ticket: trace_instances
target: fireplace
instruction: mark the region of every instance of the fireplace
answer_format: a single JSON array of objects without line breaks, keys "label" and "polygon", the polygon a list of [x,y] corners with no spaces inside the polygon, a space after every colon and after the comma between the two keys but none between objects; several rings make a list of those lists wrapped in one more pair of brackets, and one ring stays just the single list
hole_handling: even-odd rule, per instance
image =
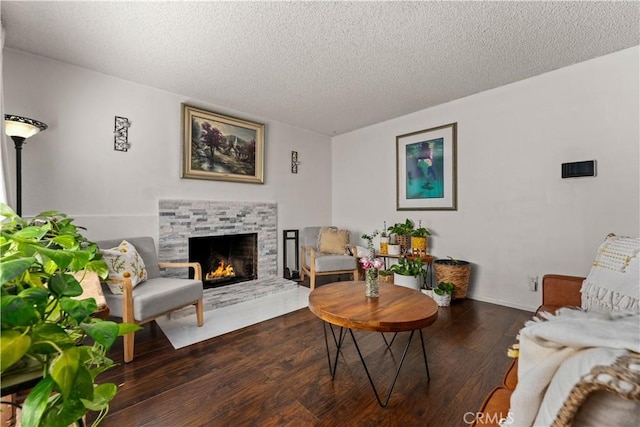
[{"label": "fireplace", "polygon": [[[189,237],[189,262],[200,262],[202,268],[203,282],[205,288],[217,287],[257,279],[257,260],[258,256],[257,233],[238,234],[217,236]],[[194,273],[190,273],[192,279]]]}]

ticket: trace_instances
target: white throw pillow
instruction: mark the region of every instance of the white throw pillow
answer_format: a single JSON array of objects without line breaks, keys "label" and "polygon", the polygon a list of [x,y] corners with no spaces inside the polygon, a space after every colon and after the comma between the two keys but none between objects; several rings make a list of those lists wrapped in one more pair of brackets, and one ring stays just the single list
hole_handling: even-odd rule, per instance
[{"label": "white throw pillow", "polygon": [[118,247],[102,250],[103,260],[107,263],[109,270],[109,280],[106,280],[110,290],[113,294],[123,294],[123,287],[121,280],[127,278],[131,279],[133,288],[147,279],[147,271],[141,257],[133,245],[127,241],[123,240]]},{"label": "white throw pillow", "polygon": [[635,238],[609,235],[600,246],[592,267],[589,274],[583,283],[581,290],[582,296],[582,308],[590,311],[605,312],[630,310],[635,311],[640,311],[640,291],[639,280],[640,263],[639,259],[640,253],[640,238]]}]

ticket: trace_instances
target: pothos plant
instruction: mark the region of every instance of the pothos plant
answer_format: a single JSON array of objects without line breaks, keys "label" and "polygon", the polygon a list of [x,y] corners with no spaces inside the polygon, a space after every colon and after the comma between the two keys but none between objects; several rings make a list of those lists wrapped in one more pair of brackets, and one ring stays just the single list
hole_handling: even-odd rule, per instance
[{"label": "pothos plant", "polygon": [[108,276],[108,269],[94,243],[88,241],[66,215],[55,211],[43,212],[29,221],[19,217],[5,204],[0,204],[1,227],[0,242],[0,307],[1,311],[0,372],[3,381],[26,371],[38,370],[42,377],[28,394],[22,407],[22,426],[68,426],[78,421],[89,411],[99,411],[94,426],[106,416],[110,401],[117,393],[117,385],[110,383],[97,384],[96,377],[115,364],[105,355],[117,337],[139,329],[138,325],[118,323],[91,317],[98,307],[94,298],[78,300],[83,291],[81,286],[72,273],[81,271],[94,272],[104,279]]},{"label": "pothos plant", "polygon": [[440,296],[448,295],[452,295],[455,292],[456,288],[454,284],[450,282],[440,282],[437,287],[433,289],[434,293]]},{"label": "pothos plant", "polygon": [[407,218],[404,223],[396,223],[388,227],[388,231],[393,234],[400,235],[400,236],[405,235],[411,235],[414,228],[414,222]]},{"label": "pothos plant", "polygon": [[424,263],[420,257],[413,259],[404,257],[400,257],[397,264],[395,264],[389,267],[389,270],[397,274],[407,276],[411,276],[418,277],[423,276],[427,273],[424,269]]}]

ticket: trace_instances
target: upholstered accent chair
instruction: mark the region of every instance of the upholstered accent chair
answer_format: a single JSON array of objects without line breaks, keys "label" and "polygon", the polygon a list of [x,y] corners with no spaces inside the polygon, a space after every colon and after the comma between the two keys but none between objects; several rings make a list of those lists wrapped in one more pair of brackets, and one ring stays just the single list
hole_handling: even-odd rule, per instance
[{"label": "upholstered accent chair", "polygon": [[301,281],[305,278],[306,273],[310,279],[310,290],[315,289],[317,275],[352,274],[355,281],[358,277],[358,267],[357,248],[349,243],[350,234],[348,230],[340,230],[336,227],[321,227],[317,226],[303,228],[301,238],[302,242],[301,251]]},{"label": "upholstered accent chair", "polygon": [[[109,249],[117,247],[124,241],[128,242],[132,245],[143,260],[147,278],[139,284],[133,284],[130,278],[115,279],[121,288],[121,294],[114,294],[107,284],[103,284],[103,292],[112,316],[122,318],[123,322],[133,323],[141,325],[181,308],[191,305],[195,306],[198,327],[204,324],[203,305],[203,294],[202,271],[199,263],[159,263],[154,242],[152,237],[134,237],[95,242],[104,254]],[[194,279],[169,278],[161,276],[161,268],[189,267],[194,269]],[[134,348],[134,332],[124,336],[124,360],[127,364],[133,360]]]}]

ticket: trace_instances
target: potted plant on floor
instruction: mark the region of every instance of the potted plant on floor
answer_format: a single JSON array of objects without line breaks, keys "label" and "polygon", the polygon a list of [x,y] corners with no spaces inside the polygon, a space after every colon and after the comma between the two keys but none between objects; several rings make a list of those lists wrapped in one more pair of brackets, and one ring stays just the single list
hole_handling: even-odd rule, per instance
[{"label": "potted plant on floor", "polygon": [[448,282],[440,282],[437,287],[433,289],[433,297],[436,302],[438,306],[445,307],[450,306],[451,298],[452,294],[455,292],[456,288],[452,283]]},{"label": "potted plant on floor", "polygon": [[391,266],[388,270],[394,273],[394,284],[407,287],[419,291],[423,284],[426,272],[424,268],[424,262],[419,258],[411,259],[404,257],[398,259],[398,263]]},{"label": "potted plant on floor", "polygon": [[78,229],[66,215],[52,211],[43,213],[28,221],[18,216],[5,204],[0,204],[0,214],[3,218],[0,239],[0,280],[1,290],[0,301],[2,318],[0,368],[3,384],[24,375],[36,381],[41,378],[28,394],[22,406],[22,426],[68,426],[82,419],[88,411],[99,411],[96,424],[106,415],[110,401],[117,393],[117,386],[111,383],[97,384],[96,377],[114,364],[105,354],[117,337],[139,329],[138,325],[122,324],[91,317],[98,307],[94,298],[77,300],[84,290],[72,273],[81,271],[94,272],[104,279],[108,274],[107,266],[97,251],[97,246],[82,236]]},{"label": "potted plant on floor", "polygon": [[449,256],[447,259],[438,259],[434,261],[434,267],[436,279],[436,283],[445,282],[445,283],[449,282],[453,283],[456,289],[455,293],[452,296],[453,299],[466,298],[470,279],[470,270],[471,266],[469,262],[455,259]]}]

